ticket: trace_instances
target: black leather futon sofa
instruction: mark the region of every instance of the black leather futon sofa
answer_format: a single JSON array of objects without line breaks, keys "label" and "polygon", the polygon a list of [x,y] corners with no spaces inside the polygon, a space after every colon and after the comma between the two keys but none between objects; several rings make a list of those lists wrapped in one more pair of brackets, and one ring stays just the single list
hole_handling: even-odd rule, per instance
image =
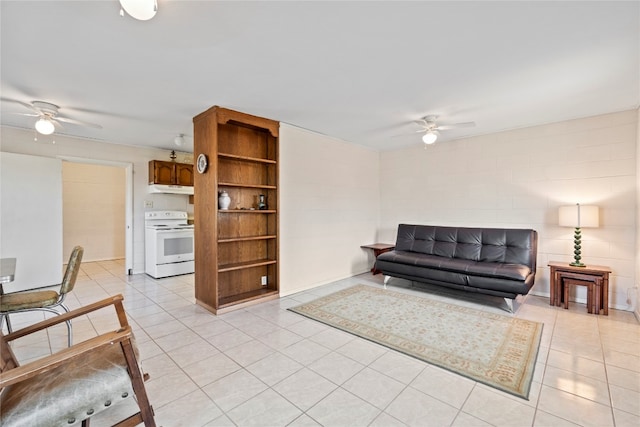
[{"label": "black leather futon sofa", "polygon": [[537,231],[529,229],[473,228],[399,224],[396,245],[394,250],[379,255],[374,266],[385,275],[385,286],[391,276],[429,284],[437,285],[505,298],[510,311],[513,311],[513,300],[519,295],[526,295],[533,286],[536,272],[537,242]]}]

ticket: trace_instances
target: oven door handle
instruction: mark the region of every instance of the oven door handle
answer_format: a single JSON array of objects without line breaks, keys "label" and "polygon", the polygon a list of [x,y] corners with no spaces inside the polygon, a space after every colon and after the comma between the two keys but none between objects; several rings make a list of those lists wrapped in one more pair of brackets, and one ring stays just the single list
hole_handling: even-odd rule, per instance
[{"label": "oven door handle", "polygon": [[182,236],[186,237],[190,237],[194,235],[193,230],[158,230],[156,233],[157,236],[162,237],[178,237]]}]

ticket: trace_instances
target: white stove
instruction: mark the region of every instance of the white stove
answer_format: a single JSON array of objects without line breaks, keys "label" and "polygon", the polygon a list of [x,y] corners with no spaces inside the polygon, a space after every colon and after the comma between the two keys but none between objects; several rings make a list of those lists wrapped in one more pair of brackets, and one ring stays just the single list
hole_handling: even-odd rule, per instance
[{"label": "white stove", "polygon": [[145,272],[152,277],[157,278],[193,273],[195,269],[194,254],[194,226],[188,223],[188,216],[186,212],[180,211],[147,211],[145,215]]}]

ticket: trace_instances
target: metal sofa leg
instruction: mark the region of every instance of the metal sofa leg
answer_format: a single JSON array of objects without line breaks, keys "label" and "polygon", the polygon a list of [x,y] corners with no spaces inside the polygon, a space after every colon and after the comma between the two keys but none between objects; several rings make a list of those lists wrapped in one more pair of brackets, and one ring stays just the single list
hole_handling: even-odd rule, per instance
[{"label": "metal sofa leg", "polygon": [[391,276],[385,275],[384,278],[384,289],[387,289],[387,284],[391,278]]},{"label": "metal sofa leg", "polygon": [[510,313],[514,313],[513,302],[515,300],[508,298],[504,298],[505,301],[507,305],[508,309]]}]

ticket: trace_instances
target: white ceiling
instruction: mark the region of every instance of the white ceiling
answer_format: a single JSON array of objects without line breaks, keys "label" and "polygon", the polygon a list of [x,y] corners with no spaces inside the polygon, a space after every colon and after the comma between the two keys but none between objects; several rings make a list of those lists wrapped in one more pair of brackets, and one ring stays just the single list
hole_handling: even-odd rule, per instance
[{"label": "white ceiling", "polygon": [[[60,105],[60,115],[103,125],[102,130],[66,125],[59,133],[114,143],[174,149],[173,140],[178,133],[192,134],[192,117],[215,104],[280,121],[383,151],[422,143],[412,121],[431,113],[439,116],[442,123],[476,121],[477,127],[442,132],[440,141],[635,108],[640,104],[640,1],[467,2],[244,2],[158,0],[160,10],[154,19],[145,22],[119,16],[119,1],[0,1],[1,35],[1,125],[32,129],[35,119],[14,114],[30,112],[16,101],[42,100]],[[191,139],[183,150],[192,151]]]}]

